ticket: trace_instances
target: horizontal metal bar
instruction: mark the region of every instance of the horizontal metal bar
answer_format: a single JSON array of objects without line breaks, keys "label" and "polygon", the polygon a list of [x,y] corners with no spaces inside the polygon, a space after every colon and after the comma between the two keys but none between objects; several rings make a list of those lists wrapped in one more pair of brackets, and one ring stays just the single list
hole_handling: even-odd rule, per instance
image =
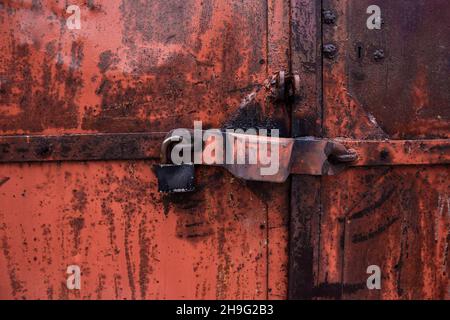
[{"label": "horizontal metal bar", "polygon": [[163,140],[167,133],[122,133],[100,134],[78,134],[54,136],[0,136],[0,162],[25,162],[48,161],[81,161],[104,160],[126,160],[159,159],[160,155],[160,147]]},{"label": "horizontal metal bar", "polygon": [[349,149],[356,151],[358,158],[355,162],[350,164],[350,166],[379,166],[402,165],[422,165],[445,164],[450,164],[450,139],[409,140],[360,140],[334,139],[333,141],[339,142]]},{"label": "horizontal metal bar", "polygon": [[[339,139],[321,139],[311,138],[276,138],[281,146],[280,159],[280,173],[275,177],[263,177],[258,174],[259,170],[258,165],[222,165],[234,174],[244,179],[281,182],[285,180],[289,174],[329,175],[336,174],[348,167],[375,166],[418,165],[450,164],[450,139],[414,140],[361,140]],[[146,133],[77,134],[54,136],[34,136],[30,135],[14,136],[0,136],[0,163],[15,162],[72,161],[111,160],[153,160],[160,163],[161,145],[169,133],[165,132],[152,132]],[[333,163],[329,157],[334,153],[339,152],[339,148],[343,150],[353,150],[357,156],[357,161],[343,163]],[[253,146],[257,143],[260,138],[252,136]]]}]

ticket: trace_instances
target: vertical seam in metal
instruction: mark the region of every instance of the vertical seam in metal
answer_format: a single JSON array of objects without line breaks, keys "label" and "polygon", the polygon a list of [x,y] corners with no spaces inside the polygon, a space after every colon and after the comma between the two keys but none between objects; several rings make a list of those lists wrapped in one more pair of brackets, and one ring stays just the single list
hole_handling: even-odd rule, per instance
[{"label": "vertical seam in metal", "polygon": [[[270,282],[269,277],[270,277],[269,273],[270,255],[269,253],[270,249],[269,240],[270,242],[269,235],[269,227],[270,229],[269,221],[269,217],[268,206],[265,202],[265,213],[266,227],[266,231],[265,235],[266,239],[265,243],[266,247],[266,280],[265,278],[266,286],[265,294],[266,300],[269,300],[269,286]],[[269,44],[270,36],[269,25],[270,27],[269,20],[269,0],[266,0],[266,57],[266,77],[270,76],[269,75],[269,64],[271,63],[270,58],[269,48],[270,48]]]},{"label": "vertical seam in metal", "polygon": [[266,79],[269,75],[269,64],[271,63],[270,59],[269,48],[269,38],[270,40],[269,31],[269,0],[266,0]]},{"label": "vertical seam in metal", "polygon": [[[341,265],[340,279],[341,289],[341,293],[340,300],[342,300],[344,296],[344,291],[345,285],[344,281],[345,273],[345,250],[346,238],[347,226],[346,228],[347,222],[347,215],[344,215],[343,220],[344,225],[342,229],[342,240],[340,239],[342,242],[341,255],[340,259]],[[346,3],[342,5],[345,6],[345,13],[349,13],[348,14],[342,17],[341,18],[341,19],[345,19],[345,23],[344,21],[346,35],[348,35],[348,31],[349,25],[347,20],[347,16],[351,16],[351,13],[349,11],[353,7]],[[344,63],[346,72],[347,72],[348,66],[347,59],[346,57]],[[347,43],[346,42],[345,47],[347,47]]]},{"label": "vertical seam in metal", "polygon": [[323,0],[319,1],[319,9],[318,7],[319,12],[317,13],[318,19],[318,23],[320,24],[319,29],[318,27],[320,33],[319,36],[319,47],[317,51],[319,56],[320,62],[320,69],[321,67],[320,74],[320,99],[319,101],[321,113],[320,112],[321,121],[320,130],[321,136],[323,136],[324,124],[324,79],[323,74],[324,66],[322,53],[323,41],[323,25],[322,18],[323,4]]},{"label": "vertical seam in metal", "polygon": [[[318,102],[320,107],[320,134],[323,138],[324,124],[324,81],[323,72],[324,68],[322,52],[323,42],[323,27],[322,18],[323,4],[323,0],[321,0],[318,5],[318,11],[316,15],[319,25],[318,29],[319,33],[319,38],[318,36],[319,43],[319,47],[317,51],[319,57],[320,63],[320,70],[319,74],[320,80],[319,97],[320,97]],[[323,187],[322,178],[319,178],[319,206],[318,215],[319,213],[317,230],[318,230],[317,250],[313,250],[313,260],[314,258],[314,252],[317,251],[317,263],[316,280],[313,273],[313,284],[315,287],[320,271],[320,254],[319,254],[321,243],[322,238],[321,231],[321,227],[323,211]]]},{"label": "vertical seam in metal", "polygon": [[[287,270],[286,299],[289,299],[290,284],[289,279],[290,275],[291,243],[291,219],[293,203],[292,202],[293,184],[293,180],[290,176],[289,180],[289,184],[287,202],[288,200],[287,206],[288,210],[287,227],[288,232],[287,239]],[[292,49],[292,36],[293,38],[292,25],[293,21],[292,16],[292,12],[293,8],[292,1],[294,0],[289,0],[289,11],[288,24],[289,28],[288,55],[288,68],[290,73],[295,72],[292,68],[292,56],[293,58]],[[293,131],[294,109],[294,105],[292,102],[289,114],[290,118],[290,132],[289,136],[294,137]]]}]

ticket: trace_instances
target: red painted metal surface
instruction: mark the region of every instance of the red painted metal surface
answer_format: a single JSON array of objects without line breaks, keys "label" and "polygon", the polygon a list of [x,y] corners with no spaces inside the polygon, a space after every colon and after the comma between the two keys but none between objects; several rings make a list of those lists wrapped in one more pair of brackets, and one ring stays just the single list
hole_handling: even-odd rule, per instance
[{"label": "red painted metal surface", "polygon": [[[239,181],[220,169],[210,168],[198,171],[198,192],[192,195],[164,196],[157,192],[157,182],[149,163],[145,161],[46,164],[5,164],[0,166],[0,299],[84,299],[285,298],[287,286],[287,244],[288,184],[273,186]],[[0,9],[0,130],[3,135],[29,134],[58,135],[72,133],[118,133],[167,131],[180,127],[192,127],[193,120],[202,120],[205,128],[225,126],[236,112],[241,98],[275,71],[288,66],[286,50],[289,41],[288,4],[283,1],[96,1],[71,1],[81,9],[81,30],[69,30],[65,23],[70,14],[65,12],[65,1],[2,1]],[[275,111],[264,101],[253,106],[252,113],[279,126],[289,122],[287,111]],[[80,265],[82,273],[82,290],[67,290],[67,265]],[[250,115],[238,115],[234,122],[244,124]]]},{"label": "red painted metal surface", "polygon": [[[448,1],[350,1],[324,0],[321,4],[304,1],[293,1],[299,6],[306,5],[306,21],[297,16],[299,27],[292,30],[299,33],[293,47],[294,68],[304,67],[309,90],[304,101],[295,106],[293,122],[298,124],[295,135],[323,135],[327,137],[364,140],[413,139],[448,139],[450,135],[448,69],[449,24],[450,8]],[[318,178],[304,177],[294,178],[292,196],[290,275],[290,298],[343,299],[448,299],[449,247],[449,166],[428,166],[424,164],[416,167],[391,167],[351,169],[338,176]],[[370,30],[366,27],[367,9],[373,3],[381,7],[383,25],[380,30]],[[366,270],[372,264],[381,268],[381,290],[368,290]],[[374,146],[364,155],[371,159],[368,163],[382,162],[393,150],[383,150]],[[320,36],[325,51],[331,44],[338,50],[333,56],[320,54],[314,45]],[[323,9],[335,15],[336,20],[321,24],[320,13]],[[384,50],[384,59],[375,59],[375,51]],[[323,89],[323,105],[314,94]],[[408,153],[414,150],[406,148],[392,153]],[[419,152],[415,158],[418,163],[425,153]],[[387,142],[395,149],[396,140]],[[302,188],[307,182],[310,188]],[[320,69],[323,60],[323,74]]]},{"label": "red painted metal surface", "polygon": [[[317,279],[319,283],[331,285],[339,283],[340,291],[335,291],[341,298],[428,299],[448,299],[448,248],[449,166],[436,167],[398,168],[349,171],[337,179],[324,179],[323,190],[328,196],[323,199],[323,210]],[[382,9],[384,24],[380,30],[370,30],[363,24],[368,16],[365,12],[372,1],[342,1],[326,0],[323,5],[335,11],[338,17],[335,27],[324,27],[323,43],[336,43],[339,49],[336,59],[324,59],[324,130],[327,136],[365,139],[382,137],[391,139],[412,138],[449,138],[450,128],[448,87],[446,67],[442,64],[448,55],[442,48],[432,52],[426,50],[433,42],[437,48],[450,40],[442,34],[449,26],[442,17],[450,17],[450,7],[448,1],[385,1],[379,4]],[[382,269],[382,290],[368,290],[363,287],[367,277],[367,265],[378,265]],[[354,45],[358,41],[365,48],[360,61],[353,60]],[[387,55],[380,63],[374,60],[374,50],[383,48]],[[436,30],[435,36],[430,37],[429,30]],[[355,67],[359,73],[355,80]]]},{"label": "red painted metal surface", "polygon": [[[201,299],[206,298],[291,299],[448,299],[449,248],[449,170],[442,147],[449,137],[448,36],[449,1],[384,1],[377,4],[382,8],[383,26],[379,31],[366,29],[368,1],[311,0],[225,1],[170,0],[162,1],[72,1],[81,8],[81,30],[70,30],[66,25],[66,5],[57,1],[5,1],[0,6],[0,134],[4,136],[25,135],[51,135],[64,140],[63,134],[135,133],[139,143],[131,145],[129,137],[119,141],[120,155],[133,154],[137,157],[126,161],[31,163],[2,163],[0,167],[0,299]],[[311,136],[336,139],[360,154],[356,166],[335,177],[294,176],[290,185],[240,181],[220,168],[200,168],[197,172],[197,193],[160,195],[151,165],[160,147],[141,133],[167,132],[175,128],[192,127],[193,120],[202,120],[204,128],[280,128],[284,136],[302,137]],[[301,74],[300,98],[290,106],[263,98],[240,101],[263,85],[263,81],[281,69]],[[95,139],[67,149],[64,143],[42,143],[30,150],[16,145],[14,152],[31,158],[88,155],[98,160],[117,159],[118,155]],[[382,272],[382,290],[367,290],[367,266],[379,265]],[[68,265],[80,265],[82,272],[81,290],[69,290],[66,285]],[[322,19],[322,10],[329,10],[337,19]],[[388,166],[401,161],[414,166],[397,168]],[[391,139],[423,140],[409,144]],[[2,154],[9,154],[2,143]]]}]

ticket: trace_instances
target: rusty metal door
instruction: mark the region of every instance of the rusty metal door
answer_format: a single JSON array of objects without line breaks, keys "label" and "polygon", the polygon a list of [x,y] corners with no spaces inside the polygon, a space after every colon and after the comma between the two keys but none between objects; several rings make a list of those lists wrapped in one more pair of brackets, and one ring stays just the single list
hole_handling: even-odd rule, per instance
[{"label": "rusty metal door", "polygon": [[[309,135],[367,140],[372,139],[384,141],[403,139],[448,139],[450,134],[450,63],[448,51],[450,44],[450,3],[444,0],[422,1],[407,1],[326,0],[321,1],[295,1],[298,10],[293,12],[292,68],[301,71],[306,89],[304,99],[294,106],[294,136]],[[299,176],[293,178],[291,227],[290,276],[290,298],[347,299],[448,299],[450,186],[448,165],[409,166],[350,169],[338,176],[322,178]],[[365,282],[370,275],[366,270],[371,266],[378,266],[381,271],[381,290],[369,290]],[[371,153],[375,161],[401,160],[388,148]],[[421,154],[427,154],[428,150],[424,147]]]},{"label": "rusty metal door", "polygon": [[[449,132],[448,39],[450,8],[446,1],[361,1],[351,0],[185,1],[18,1],[0,1],[1,46],[0,85],[0,299],[179,299],[216,298],[220,299],[335,298],[448,298]],[[329,165],[324,151],[301,158],[302,152],[286,153],[285,174],[295,174],[289,182],[279,184],[243,181],[220,168],[198,167],[195,193],[166,195],[158,192],[157,179],[151,165],[158,162],[161,139],[172,129],[192,126],[194,120],[202,120],[204,128],[279,128],[290,146],[302,146],[312,135],[324,149],[334,140],[357,148],[350,168],[336,176],[316,177],[329,169],[315,162],[319,158]],[[282,69],[294,80],[297,99],[275,102],[264,95],[240,104],[242,98],[257,92]],[[370,265],[381,268],[382,289],[370,291],[366,282]],[[81,289],[67,287],[66,280],[74,266],[81,270]]]},{"label": "rusty metal door", "polygon": [[[145,132],[164,132],[179,127],[192,127],[193,120],[202,120],[205,127],[223,128],[238,110],[241,98],[258,86],[275,70],[287,68],[289,35],[289,5],[284,1],[217,1],[175,0],[153,1],[30,1],[0,0],[0,86],[0,128],[2,136],[18,136],[26,142],[24,147],[13,147],[4,139],[0,145],[3,163],[0,167],[0,299],[215,299],[251,299],[284,298],[287,294],[287,248],[288,184],[270,186],[237,180],[221,169],[200,168],[197,173],[197,191],[191,195],[166,196],[159,193],[151,164],[158,160],[153,151],[159,148],[148,141],[143,144],[149,150],[138,150],[138,137],[126,134]],[[96,155],[97,162],[44,162],[18,164],[13,162],[25,157],[40,161],[56,156],[74,160]],[[81,269],[81,290],[69,290],[66,284],[68,267],[76,265]],[[232,119],[245,126],[270,119],[255,107],[250,113]],[[124,141],[112,140],[97,144],[96,134],[125,133]],[[90,133],[94,139],[63,144],[68,134]],[[149,154],[148,160],[114,161],[117,149],[122,156],[137,159]],[[287,124],[290,116],[282,108],[275,114]],[[28,135],[41,136],[37,143],[29,143]]]}]

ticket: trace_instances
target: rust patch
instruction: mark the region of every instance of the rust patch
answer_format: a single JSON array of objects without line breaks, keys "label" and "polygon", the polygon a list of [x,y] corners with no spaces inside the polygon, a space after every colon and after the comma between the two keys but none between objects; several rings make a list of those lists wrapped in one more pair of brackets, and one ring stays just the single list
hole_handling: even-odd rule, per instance
[{"label": "rust patch", "polygon": [[[78,106],[76,98],[83,86],[81,68],[84,56],[83,51],[83,44],[79,42],[72,42],[70,63],[64,65],[64,61],[58,60],[61,54],[61,49],[53,42],[46,43],[41,70],[42,75],[40,79],[32,78],[36,67],[33,57],[33,49],[27,44],[13,44],[11,61],[8,65],[6,72],[11,78],[6,82],[2,84],[2,89],[0,93],[0,104],[20,106],[20,113],[13,115],[5,116],[0,119],[0,123],[3,131],[16,131],[21,129],[29,133],[40,132],[49,127],[54,128],[76,128],[78,124],[77,116]],[[37,80],[39,84],[38,90],[36,86]]]},{"label": "rust patch", "polygon": [[97,297],[96,295],[97,300],[101,300],[102,298],[102,291],[104,290],[106,283],[106,277],[104,274],[100,274],[98,277],[98,283],[97,287],[95,291],[96,291]]},{"label": "rust patch", "polygon": [[86,208],[87,202],[87,196],[86,192],[82,189],[76,189],[72,190],[72,207],[74,211],[84,212]]},{"label": "rust patch", "polygon": [[70,218],[70,219],[69,223],[72,229],[74,241],[74,244],[73,255],[77,255],[78,253],[78,249],[80,248],[81,240],[81,232],[82,230],[85,226],[85,219],[81,217],[78,217],[74,218]]},{"label": "rust patch", "polygon": [[108,231],[109,231],[108,235],[111,248],[114,254],[118,254],[119,250],[116,243],[116,229],[114,221],[114,213],[112,209],[108,206],[106,201],[103,201],[101,205],[101,210],[102,214],[104,217],[108,226]]},{"label": "rust patch", "polygon": [[[11,254],[11,249],[8,243],[8,239],[7,239],[6,235],[2,237],[1,245],[2,251],[6,260],[8,270],[7,270],[10,282],[11,288],[12,289],[11,293],[14,298],[17,298],[19,294],[24,294],[26,291],[25,287],[25,283],[18,278],[16,266],[14,265],[13,260]],[[2,225],[0,230],[4,231],[6,227],[5,225]]]},{"label": "rust patch", "polygon": [[123,214],[125,226],[124,227],[124,246],[126,262],[127,269],[128,281],[131,292],[131,299],[134,300],[136,299],[136,287],[134,277],[135,272],[135,268],[134,259],[132,259],[132,254],[133,256],[132,249],[130,243],[130,237],[133,233],[132,226],[132,219],[135,213],[136,208],[134,203],[130,203],[123,206]]},{"label": "rust patch", "polygon": [[141,299],[146,299],[149,277],[152,272],[152,267],[150,264],[149,254],[150,252],[150,241],[146,235],[147,231],[146,226],[146,219],[147,217],[145,213],[142,217],[142,221],[139,225],[139,229],[138,233],[139,239],[139,247],[140,245],[139,252],[140,259],[139,270],[139,282],[141,297]]},{"label": "rust patch", "polygon": [[[119,57],[110,50],[109,50],[102,52],[99,57],[98,67],[101,73],[103,73],[103,74],[111,68],[117,66],[117,65],[120,61]],[[108,81],[103,79],[102,84],[104,81]]]}]

